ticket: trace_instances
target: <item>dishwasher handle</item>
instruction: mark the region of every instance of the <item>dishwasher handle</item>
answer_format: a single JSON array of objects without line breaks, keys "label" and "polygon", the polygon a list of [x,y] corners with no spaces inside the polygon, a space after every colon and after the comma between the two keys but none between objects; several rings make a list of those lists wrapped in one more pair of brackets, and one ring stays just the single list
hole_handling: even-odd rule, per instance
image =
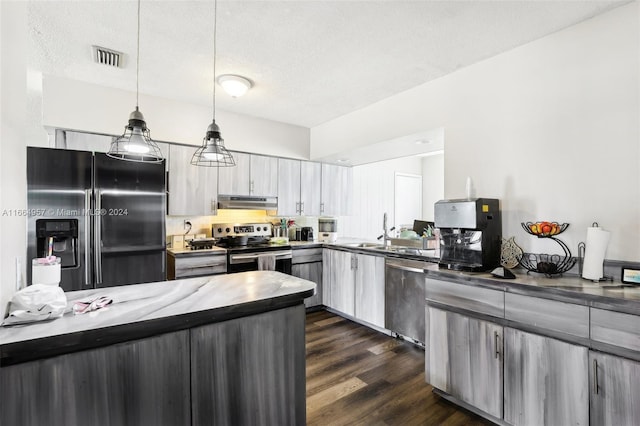
[{"label": "dishwasher handle", "polygon": [[427,265],[419,266],[409,266],[405,263],[393,262],[389,262],[389,260],[386,264],[386,267],[400,270],[404,271],[420,273],[424,273],[424,269]]}]

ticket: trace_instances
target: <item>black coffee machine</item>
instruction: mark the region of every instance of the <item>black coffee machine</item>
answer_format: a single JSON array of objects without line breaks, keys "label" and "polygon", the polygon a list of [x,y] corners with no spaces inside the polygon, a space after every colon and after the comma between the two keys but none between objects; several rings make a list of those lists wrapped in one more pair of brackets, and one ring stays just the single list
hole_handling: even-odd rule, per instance
[{"label": "black coffee machine", "polygon": [[440,235],[440,258],[439,265],[449,269],[471,271],[487,271],[500,266],[502,231],[501,213],[498,199],[478,198],[476,199],[442,200],[435,203],[435,227],[439,229]]}]

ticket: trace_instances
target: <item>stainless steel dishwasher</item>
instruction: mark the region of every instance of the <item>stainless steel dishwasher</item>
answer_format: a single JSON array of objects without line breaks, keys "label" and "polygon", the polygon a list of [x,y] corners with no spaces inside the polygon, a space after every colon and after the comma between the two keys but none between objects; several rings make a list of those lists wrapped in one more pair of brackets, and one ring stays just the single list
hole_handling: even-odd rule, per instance
[{"label": "stainless steel dishwasher", "polygon": [[393,332],[409,338],[424,346],[425,334],[425,275],[423,271],[429,264],[428,262],[404,259],[386,258],[385,263],[385,328]]}]

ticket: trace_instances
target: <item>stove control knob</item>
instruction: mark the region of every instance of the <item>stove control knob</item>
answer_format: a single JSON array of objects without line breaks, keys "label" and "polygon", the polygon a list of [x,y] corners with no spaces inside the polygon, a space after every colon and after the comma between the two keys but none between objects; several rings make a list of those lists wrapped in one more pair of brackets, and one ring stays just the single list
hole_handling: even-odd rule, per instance
[{"label": "stove control knob", "polygon": [[261,229],[261,227],[257,227],[257,231],[260,231]]},{"label": "stove control knob", "polygon": [[225,231],[227,233],[231,232],[230,231],[230,228],[226,228]]},{"label": "stove control knob", "polygon": [[222,228],[217,228],[217,232],[220,233],[222,233]]}]

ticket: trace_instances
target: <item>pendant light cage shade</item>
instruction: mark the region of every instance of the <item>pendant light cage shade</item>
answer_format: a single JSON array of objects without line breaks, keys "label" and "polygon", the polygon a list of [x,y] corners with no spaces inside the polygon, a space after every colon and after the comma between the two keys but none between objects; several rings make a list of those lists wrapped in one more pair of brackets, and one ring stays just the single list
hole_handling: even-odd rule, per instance
[{"label": "pendant light cage shade", "polygon": [[192,157],[191,164],[196,166],[211,167],[230,167],[236,165],[234,158],[224,145],[224,141],[221,136],[220,130],[215,121],[216,100],[216,83],[215,79],[216,59],[216,33],[217,27],[216,23],[217,11],[217,0],[214,0],[213,15],[214,28],[213,29],[213,71],[212,75],[213,85],[212,101],[213,105],[213,117],[212,122],[208,127],[201,147],[197,149]]},{"label": "pendant light cage shade", "polygon": [[198,148],[192,157],[191,162],[192,165],[207,167],[229,167],[237,165],[231,154],[224,145],[224,141],[221,136],[219,129],[214,120],[209,126],[205,138],[204,136],[202,146]]},{"label": "pendant light cage shade", "polygon": [[113,140],[106,156],[122,160],[138,162],[160,163],[163,159],[161,151],[157,144],[150,138],[150,132],[146,125],[142,113],[137,109],[131,113],[128,124],[125,128],[123,135]]},{"label": "pendant light cage shade", "polygon": [[138,162],[159,163],[163,161],[162,153],[157,145],[150,137],[150,132],[146,125],[143,114],[139,110],[139,70],[140,48],[140,0],[137,1],[137,43],[136,66],[136,109],[130,114],[128,123],[123,134],[112,142],[109,150],[107,156],[117,159],[122,160]]}]

